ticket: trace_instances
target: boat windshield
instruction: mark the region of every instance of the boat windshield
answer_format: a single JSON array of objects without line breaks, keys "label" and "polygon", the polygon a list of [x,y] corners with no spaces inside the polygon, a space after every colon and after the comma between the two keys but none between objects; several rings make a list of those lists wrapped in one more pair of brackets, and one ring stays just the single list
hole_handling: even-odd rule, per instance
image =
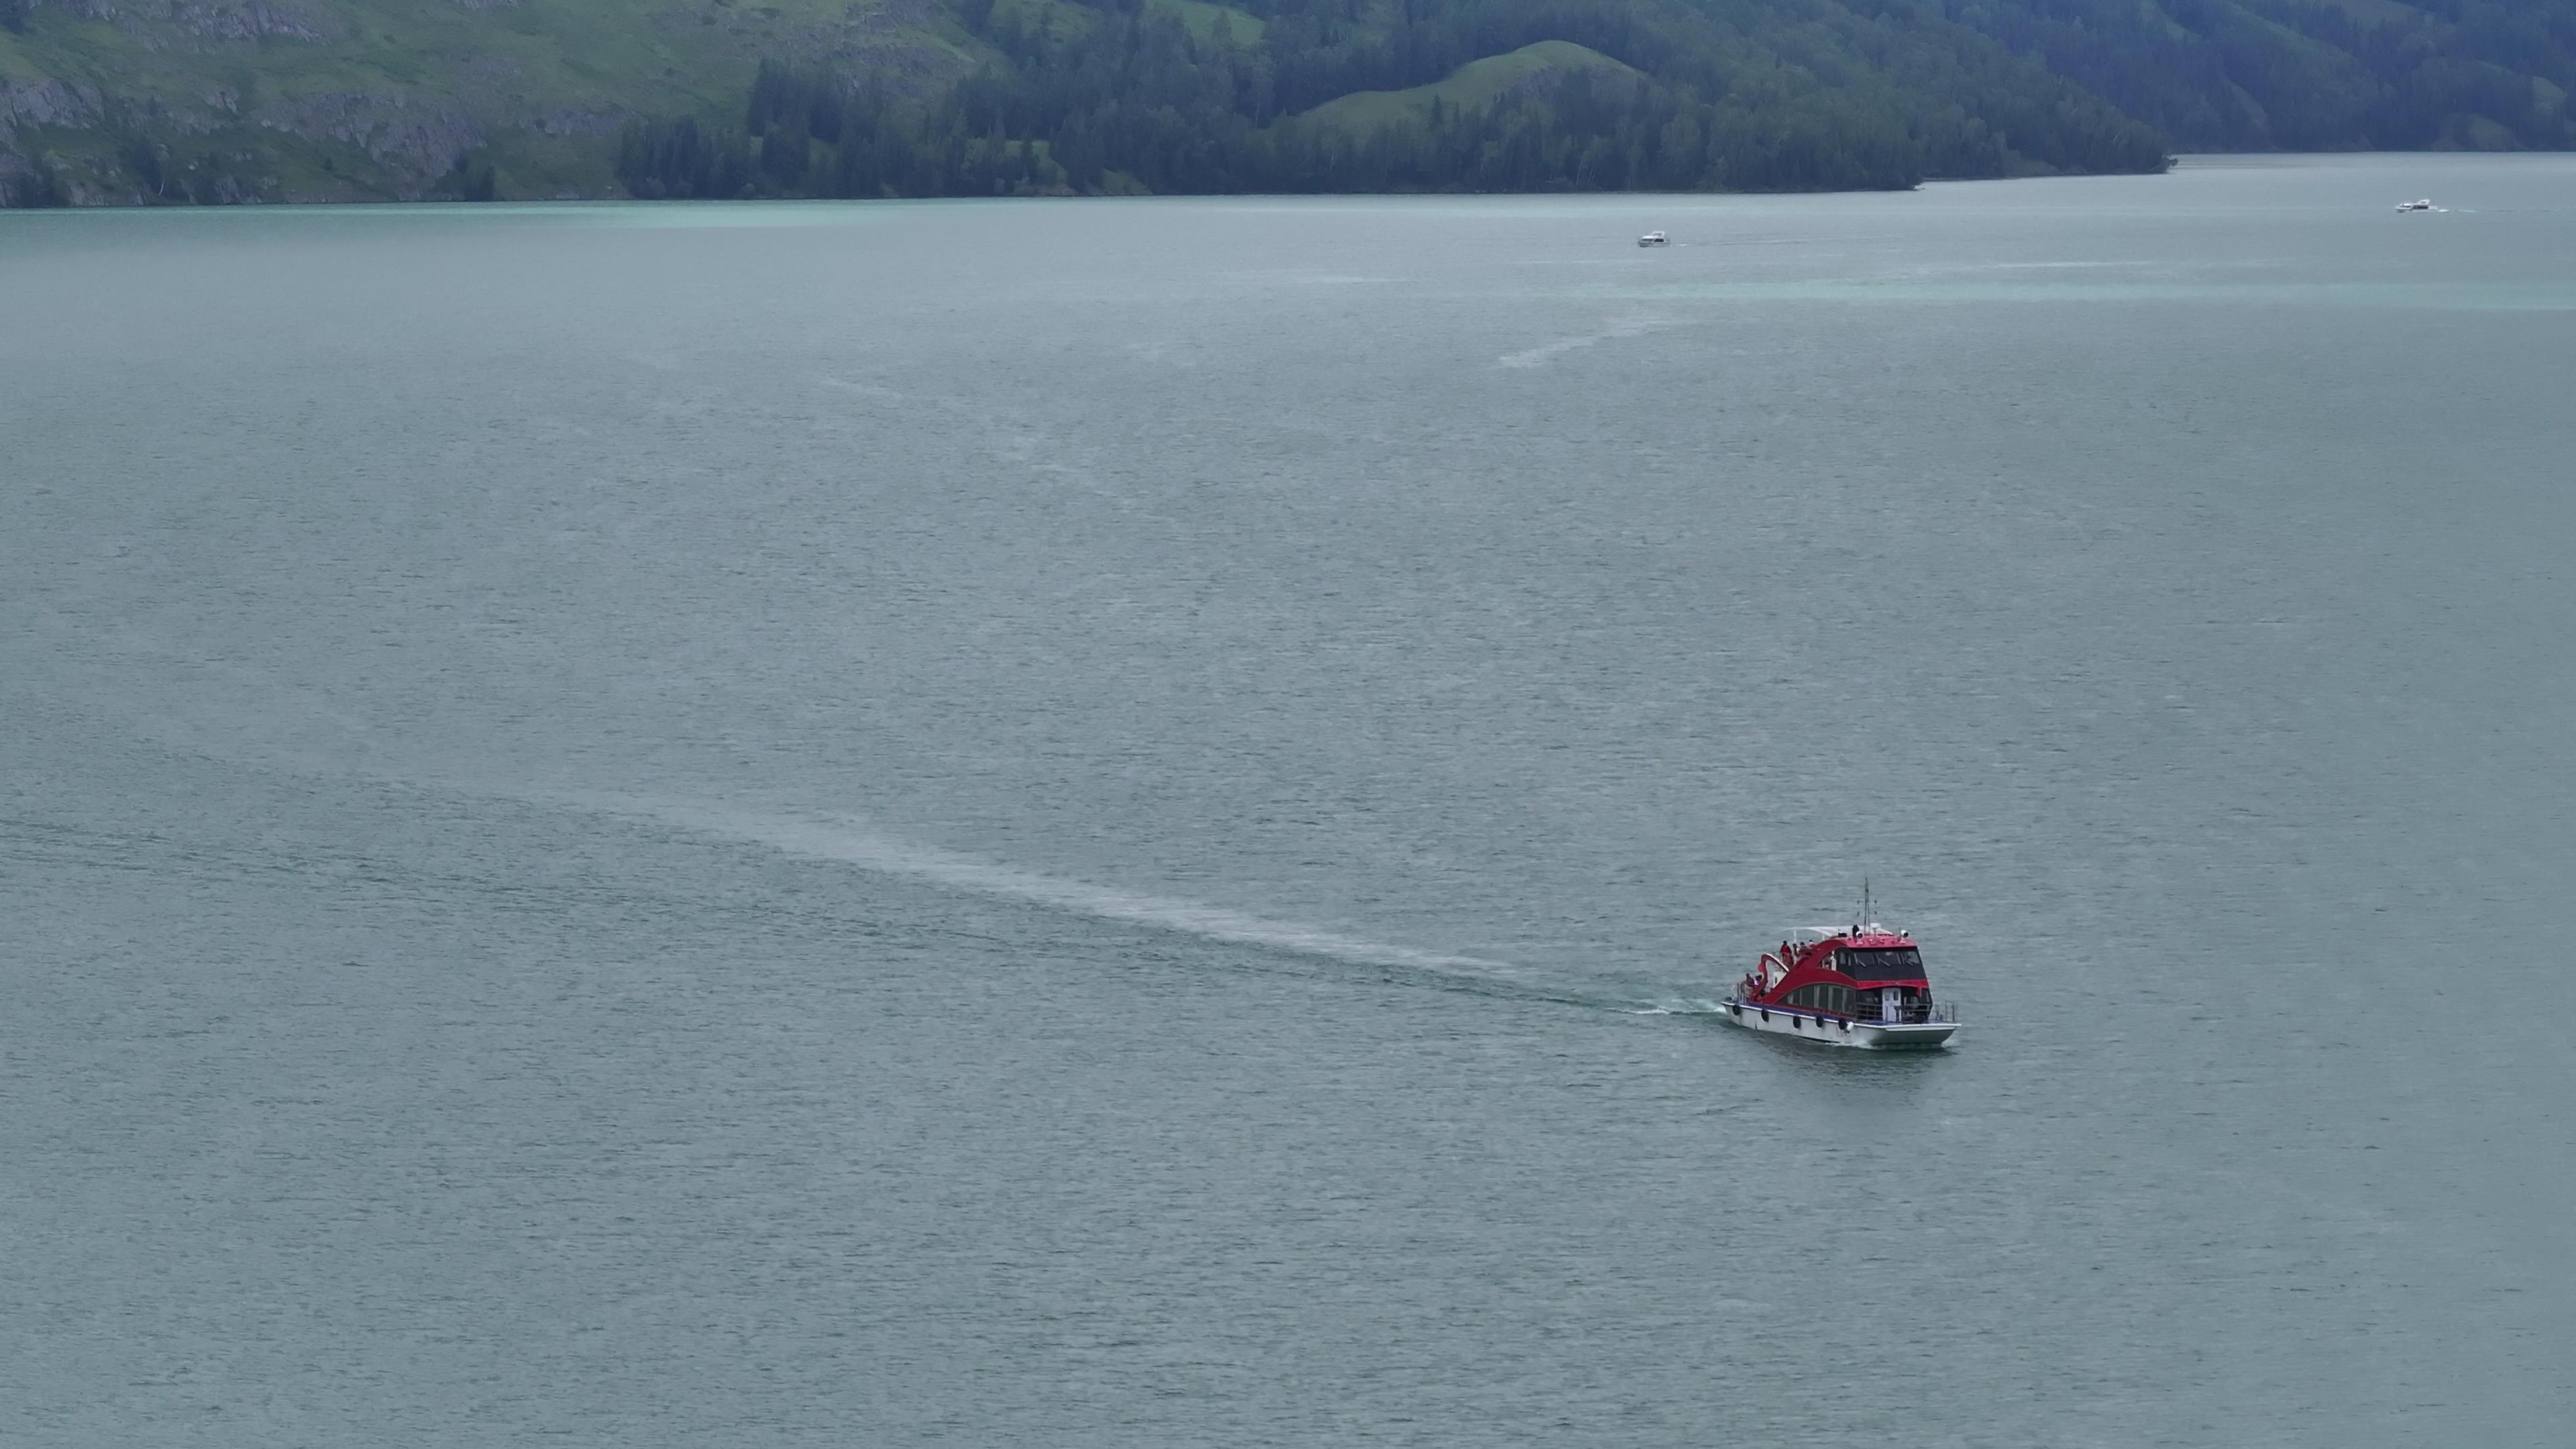
[{"label": "boat windshield", "polygon": [[1837,952],[1836,970],[1858,981],[1921,980],[1925,976],[1919,948],[1844,948]]}]

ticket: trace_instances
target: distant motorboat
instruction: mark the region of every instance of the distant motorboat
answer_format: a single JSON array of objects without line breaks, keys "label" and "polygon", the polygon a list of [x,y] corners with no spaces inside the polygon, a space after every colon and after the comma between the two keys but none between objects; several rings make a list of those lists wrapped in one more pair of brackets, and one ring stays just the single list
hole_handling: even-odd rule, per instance
[{"label": "distant motorboat", "polygon": [[1669,244],[1669,239],[1665,233],[1659,230],[1645,233],[1638,240],[1637,245],[1641,247],[1663,246]]},{"label": "distant motorboat", "polygon": [[2411,212],[2426,212],[2438,210],[2429,199],[2418,199],[2399,203],[2394,210],[2402,213]]}]

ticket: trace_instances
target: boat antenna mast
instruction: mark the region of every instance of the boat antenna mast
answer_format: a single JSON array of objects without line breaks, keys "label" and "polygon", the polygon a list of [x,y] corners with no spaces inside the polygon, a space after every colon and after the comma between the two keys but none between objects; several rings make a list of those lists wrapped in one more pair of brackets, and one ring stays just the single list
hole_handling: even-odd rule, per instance
[{"label": "boat antenna mast", "polygon": [[1864,876],[1864,894],[1860,922],[1861,929],[1865,932],[1872,928],[1870,883],[1869,878]]}]

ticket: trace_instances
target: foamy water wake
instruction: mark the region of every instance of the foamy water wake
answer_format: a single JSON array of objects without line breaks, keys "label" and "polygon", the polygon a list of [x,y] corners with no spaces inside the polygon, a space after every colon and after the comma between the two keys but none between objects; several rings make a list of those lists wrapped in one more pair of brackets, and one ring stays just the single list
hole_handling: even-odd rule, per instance
[{"label": "foamy water wake", "polygon": [[606,813],[652,819],[699,832],[758,844],[795,855],[842,862],[868,871],[929,881],[988,896],[1040,904],[1088,916],[1236,944],[1430,973],[1528,990],[1537,987],[1522,968],[1499,960],[1406,947],[1192,901],[1136,892],[1042,874],[894,836],[850,817],[780,815],[704,803],[612,795],[554,795],[556,801]]},{"label": "foamy water wake", "polygon": [[1502,367],[1521,369],[1537,367],[1563,354],[1596,346],[1601,342],[1635,337],[1676,325],[1672,320],[1658,317],[1637,317],[1617,322],[1599,332],[1562,338],[1501,356],[1496,361]]}]

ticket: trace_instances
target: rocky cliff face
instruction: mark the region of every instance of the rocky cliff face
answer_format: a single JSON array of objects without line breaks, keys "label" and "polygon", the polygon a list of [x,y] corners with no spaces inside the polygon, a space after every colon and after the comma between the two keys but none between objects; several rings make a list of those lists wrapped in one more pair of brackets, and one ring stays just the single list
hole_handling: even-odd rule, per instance
[{"label": "rocky cliff face", "polygon": [[16,81],[0,78],[0,139],[22,128],[45,127],[84,127],[98,124],[104,113],[101,94],[95,86],[48,79]]},{"label": "rocky cliff face", "polygon": [[301,137],[338,141],[360,152],[389,173],[399,196],[415,199],[453,168],[457,158],[488,140],[484,126],[459,103],[426,103],[410,91],[395,90],[370,92],[329,92],[271,104],[260,109],[257,123]]}]

